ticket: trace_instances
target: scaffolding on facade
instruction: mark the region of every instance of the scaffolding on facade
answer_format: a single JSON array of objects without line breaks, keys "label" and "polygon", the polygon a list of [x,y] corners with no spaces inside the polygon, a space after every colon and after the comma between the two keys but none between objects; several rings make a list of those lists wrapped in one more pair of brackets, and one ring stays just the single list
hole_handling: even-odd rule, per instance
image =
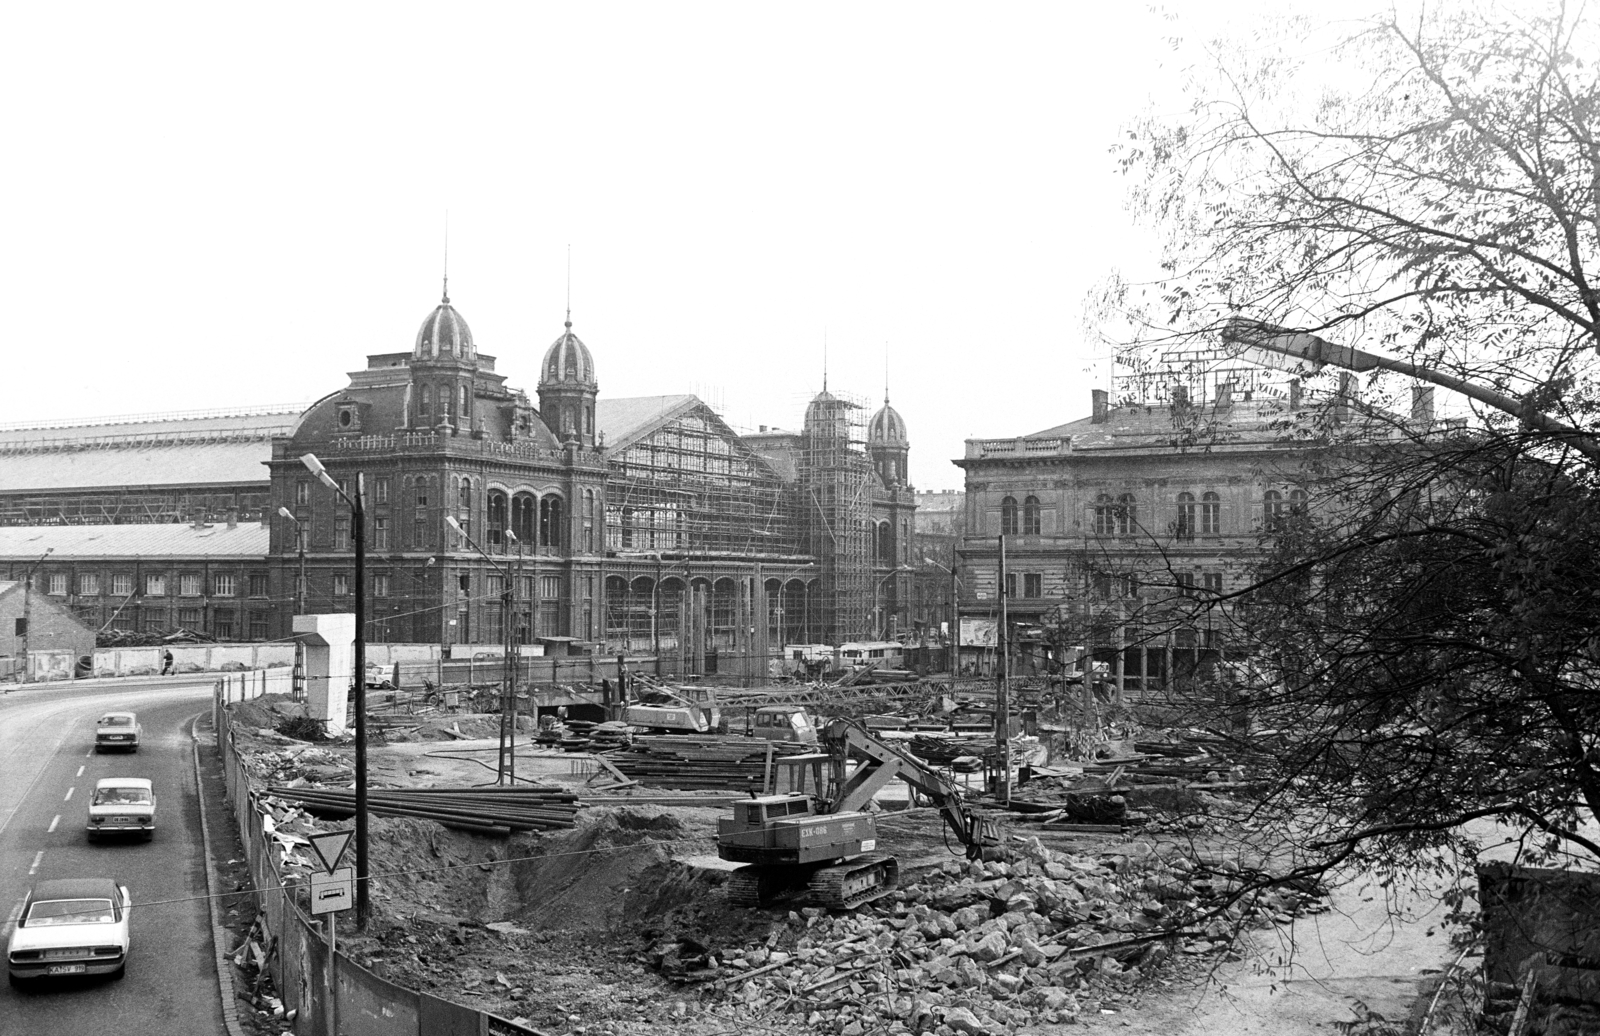
[{"label": "scaffolding on facade", "polygon": [[801,488],[805,496],[808,551],[819,563],[822,626],[831,633],[835,643],[869,634],[873,593],[873,548],[870,487],[873,474],[866,448],[866,406],[863,401],[823,391],[809,404],[799,467]]},{"label": "scaffolding on facade", "polygon": [[679,653],[693,672],[728,671],[730,659],[747,668],[763,665],[771,652],[786,644],[837,642],[866,634],[872,597],[871,468],[865,448],[865,405],[858,401],[823,392],[808,409],[805,430],[775,451],[793,454],[784,460],[756,454],[708,410],[689,410],[612,454],[604,525],[610,565],[606,588],[606,637],[609,646],[630,652]]}]

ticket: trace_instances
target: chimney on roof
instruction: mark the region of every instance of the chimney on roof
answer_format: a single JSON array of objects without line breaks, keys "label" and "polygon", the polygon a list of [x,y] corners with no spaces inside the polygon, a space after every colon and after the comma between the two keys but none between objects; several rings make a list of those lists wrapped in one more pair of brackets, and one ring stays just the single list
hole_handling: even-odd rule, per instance
[{"label": "chimney on roof", "polygon": [[1108,415],[1108,391],[1101,389],[1093,389],[1092,394],[1092,423],[1098,424],[1106,422]]},{"label": "chimney on roof", "polygon": [[1422,425],[1430,425],[1434,419],[1434,390],[1432,386],[1423,386],[1413,385],[1412,390],[1411,417],[1413,422]]},{"label": "chimney on roof", "polygon": [[1216,391],[1216,407],[1219,409],[1226,409],[1232,405],[1232,395],[1234,386],[1233,382],[1229,381],[1218,385]]},{"label": "chimney on roof", "polygon": [[1354,409],[1353,404],[1359,400],[1359,382],[1356,375],[1350,372],[1340,372],[1339,386],[1335,400],[1334,409],[1334,417],[1336,421],[1348,421],[1351,417]]}]

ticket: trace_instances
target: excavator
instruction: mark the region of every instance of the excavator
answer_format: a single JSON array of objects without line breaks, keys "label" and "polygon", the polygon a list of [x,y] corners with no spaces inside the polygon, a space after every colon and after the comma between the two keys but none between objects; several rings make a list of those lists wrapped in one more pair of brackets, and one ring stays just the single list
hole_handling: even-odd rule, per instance
[{"label": "excavator", "polygon": [[883,740],[855,720],[843,718],[831,720],[823,729],[822,744],[829,756],[829,794],[823,798],[801,793],[759,795],[734,804],[734,816],[718,820],[718,852],[721,859],[748,865],[733,871],[726,887],[730,904],[757,907],[803,892],[810,904],[836,910],[850,910],[890,894],[898,885],[898,863],[893,855],[879,850],[875,815],[866,811],[875,793],[899,777],[939,808],[945,823],[964,846],[968,859],[999,859],[1001,851],[997,825],[965,804],[959,786],[909,753]]}]

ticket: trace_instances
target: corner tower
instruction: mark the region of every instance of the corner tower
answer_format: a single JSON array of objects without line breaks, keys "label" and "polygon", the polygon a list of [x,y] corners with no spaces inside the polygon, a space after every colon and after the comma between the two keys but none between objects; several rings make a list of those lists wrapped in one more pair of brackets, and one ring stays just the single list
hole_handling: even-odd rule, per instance
[{"label": "corner tower", "polygon": [[471,332],[466,322],[450,303],[446,280],[441,302],[423,323],[417,335],[410,364],[411,384],[406,407],[407,424],[411,427],[421,429],[437,428],[454,432],[472,429],[474,418],[474,377],[477,366],[477,356]]},{"label": "corner tower", "polygon": [[548,348],[543,360],[538,390],[541,414],[546,425],[561,442],[575,441],[588,448],[595,445],[595,404],[598,388],[593,361],[588,349],[573,332],[569,314],[564,333]]},{"label": "corner tower", "polygon": [[886,487],[903,486],[909,484],[908,471],[909,438],[903,418],[891,406],[886,392],[883,406],[874,415],[869,424],[867,448],[880,479]]}]

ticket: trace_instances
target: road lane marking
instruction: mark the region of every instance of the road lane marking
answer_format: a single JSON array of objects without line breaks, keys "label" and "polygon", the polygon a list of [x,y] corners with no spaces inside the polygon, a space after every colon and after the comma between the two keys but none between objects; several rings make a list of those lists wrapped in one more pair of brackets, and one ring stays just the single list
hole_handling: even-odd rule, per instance
[{"label": "road lane marking", "polygon": [[76,788],[70,787],[67,791],[63,801],[70,801]]},{"label": "road lane marking", "polygon": [[30,876],[36,873],[42,861],[44,850],[38,851],[28,872]]},{"label": "road lane marking", "polygon": [[84,773],[86,766],[81,764],[78,770],[76,776],[81,777]]},{"label": "road lane marking", "polygon": [[60,815],[56,815],[52,820],[48,828],[48,833],[54,833],[56,830],[60,820]]}]

